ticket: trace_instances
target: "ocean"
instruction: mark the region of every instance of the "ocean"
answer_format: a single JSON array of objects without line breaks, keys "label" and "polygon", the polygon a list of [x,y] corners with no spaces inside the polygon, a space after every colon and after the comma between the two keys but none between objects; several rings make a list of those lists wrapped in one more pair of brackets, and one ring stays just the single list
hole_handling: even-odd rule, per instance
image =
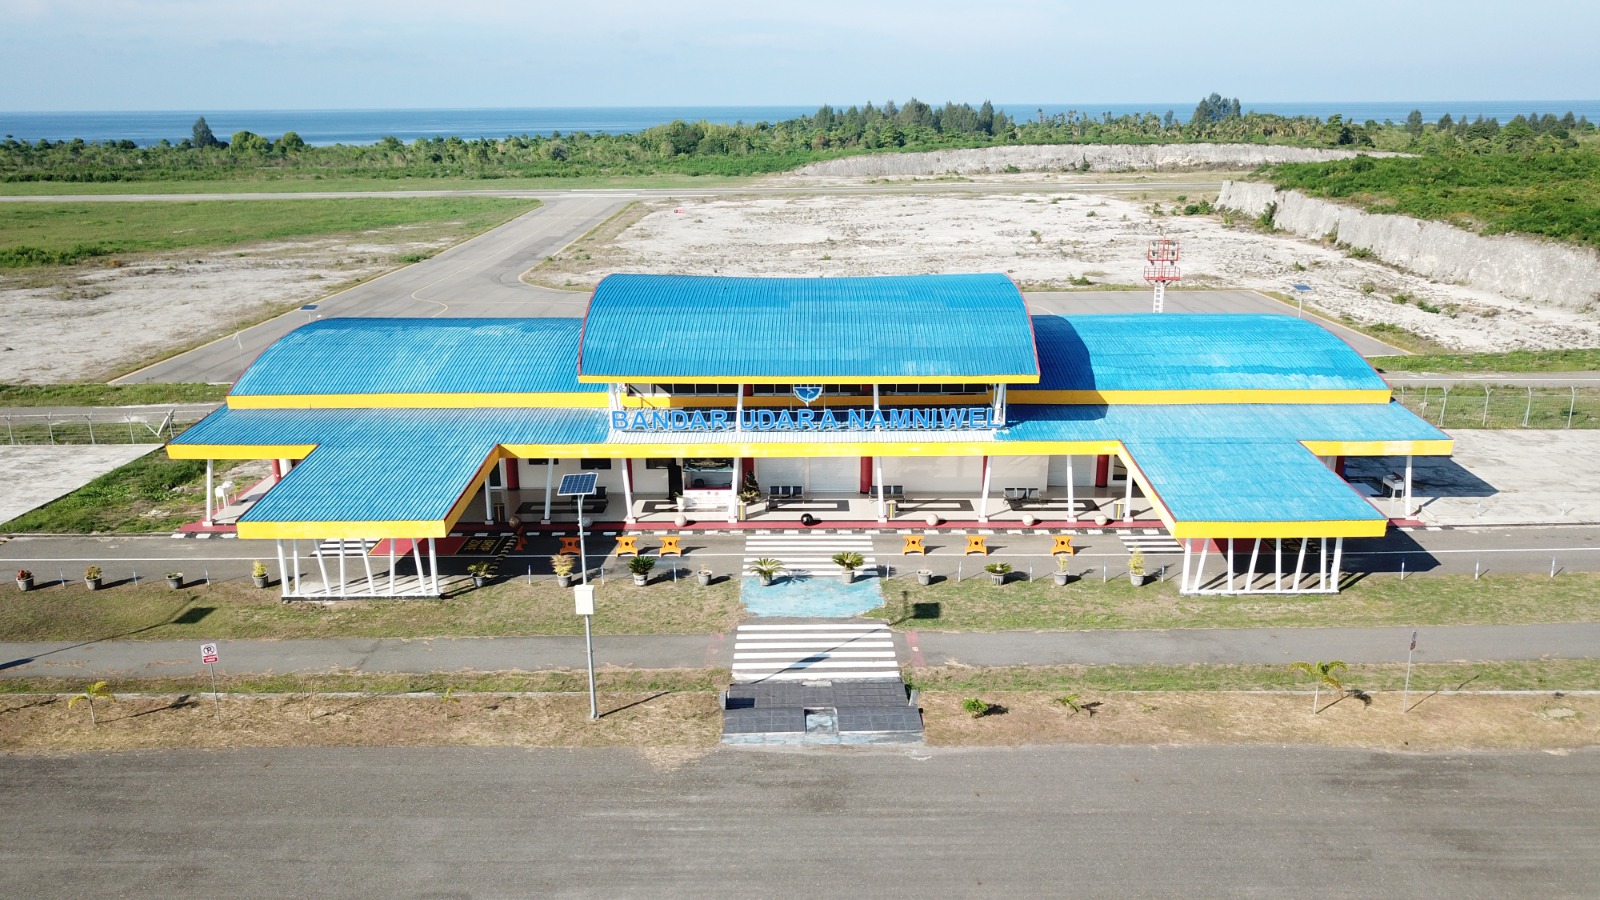
[{"label": "ocean", "polygon": [[[390,135],[408,143],[419,137],[501,138],[510,135],[548,135],[555,132],[630,133],[676,120],[734,123],[776,122],[816,112],[816,106],[688,106],[680,107],[599,107],[486,109],[303,110],[219,110],[87,112],[0,112],[0,134],[22,141],[82,139],[88,141],[130,140],[146,146],[165,138],[175,143],[189,136],[195,119],[202,114],[219,139],[244,129],[275,139],[292,130],[310,144],[370,144]],[[1376,101],[1245,103],[1246,111],[1326,118],[1337,113],[1352,121],[1402,121],[1412,109],[1420,109],[1428,122],[1448,113],[1456,118],[1484,116],[1505,121],[1518,114],[1570,112],[1600,122],[1600,100],[1530,101]],[[996,107],[1021,120],[1075,110],[1096,116],[1172,112],[1182,122],[1189,118],[1197,101],[1157,103],[995,103]]]}]

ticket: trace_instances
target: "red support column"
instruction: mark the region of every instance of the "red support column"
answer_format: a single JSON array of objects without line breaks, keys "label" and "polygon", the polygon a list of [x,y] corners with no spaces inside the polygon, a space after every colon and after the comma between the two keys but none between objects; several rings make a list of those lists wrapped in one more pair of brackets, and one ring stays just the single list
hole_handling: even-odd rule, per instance
[{"label": "red support column", "polygon": [[1107,455],[1100,455],[1096,457],[1095,480],[1095,486],[1099,488],[1107,487],[1109,481],[1110,467],[1110,457]]},{"label": "red support column", "polygon": [[873,457],[863,455],[860,459],[859,474],[859,492],[865,495],[873,493]]},{"label": "red support column", "polygon": [[513,457],[505,460],[506,468],[505,489],[509,491],[512,490],[520,490],[520,459]]},{"label": "red support column", "polygon": [[1342,456],[1336,456],[1335,460],[1334,472],[1342,478],[1345,478],[1346,457]]}]

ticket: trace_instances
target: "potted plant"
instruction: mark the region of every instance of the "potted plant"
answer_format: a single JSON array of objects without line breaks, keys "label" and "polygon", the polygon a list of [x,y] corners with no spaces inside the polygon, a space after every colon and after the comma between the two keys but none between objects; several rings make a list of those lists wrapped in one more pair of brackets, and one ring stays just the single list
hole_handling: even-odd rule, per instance
[{"label": "potted plant", "polygon": [[1135,547],[1130,554],[1129,563],[1129,571],[1130,583],[1135,586],[1140,586],[1144,584],[1146,579],[1145,558],[1141,548]]},{"label": "potted plant", "polygon": [[778,575],[784,571],[784,565],[780,560],[773,558],[760,558],[750,563],[750,568],[758,577],[762,586],[770,586]]},{"label": "potted plant", "polygon": [[919,585],[926,586],[931,585],[931,580],[934,574],[928,569],[921,569],[916,572],[916,577]]},{"label": "potted plant", "polygon": [[702,567],[697,571],[696,575],[698,582],[701,586],[709,586],[713,577],[713,573],[710,568]]},{"label": "potted plant", "polygon": [[763,494],[756,476],[754,472],[746,472],[741,485],[738,495],[741,502],[747,505],[762,499]]},{"label": "potted plant", "polygon": [[490,564],[486,561],[481,561],[470,564],[467,568],[468,573],[471,577],[473,584],[475,588],[481,588],[485,586],[489,577],[489,570]]},{"label": "potted plant", "polygon": [[648,578],[656,563],[656,558],[648,556],[637,555],[628,561],[628,568],[633,577],[633,581],[636,586],[644,586],[648,584]]},{"label": "potted plant", "polygon": [[164,576],[170,589],[178,589],[182,587],[183,583],[183,574],[180,572],[167,572]]},{"label": "potted plant", "polygon": [[856,569],[864,564],[864,558],[861,553],[854,551],[845,551],[834,554],[831,558],[832,562],[840,567],[841,571],[840,576],[842,582],[846,584],[853,583]]},{"label": "potted plant", "polygon": [[1068,582],[1070,578],[1069,563],[1069,557],[1064,554],[1056,556],[1057,567],[1057,571],[1051,575],[1058,586],[1065,586]]},{"label": "potted plant", "polygon": [[31,590],[33,586],[34,576],[30,570],[22,569],[18,569],[16,576],[16,580],[19,590],[25,592]]},{"label": "potted plant", "polygon": [[102,568],[96,565],[88,565],[85,570],[84,576],[87,589],[92,591],[100,589],[102,578]]},{"label": "potted plant", "polygon": [[268,587],[268,569],[264,562],[260,561],[255,561],[252,568],[252,576],[254,587],[260,589]]},{"label": "potted plant", "polygon": [[999,562],[984,565],[984,570],[990,574],[993,584],[997,586],[1003,585],[1008,575],[1012,571],[1012,567],[1009,563]]},{"label": "potted plant", "polygon": [[569,554],[559,554],[551,557],[551,565],[559,586],[564,588],[570,586],[572,574],[576,564],[575,558]]}]

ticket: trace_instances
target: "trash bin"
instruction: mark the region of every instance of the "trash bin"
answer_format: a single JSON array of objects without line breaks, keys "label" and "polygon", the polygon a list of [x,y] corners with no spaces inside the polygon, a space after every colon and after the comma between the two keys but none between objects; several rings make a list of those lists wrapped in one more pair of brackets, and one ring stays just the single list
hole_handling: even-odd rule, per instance
[{"label": "trash bin", "polygon": [[1113,520],[1120,521],[1124,518],[1124,512],[1126,501],[1122,499],[1114,500],[1113,509]]}]

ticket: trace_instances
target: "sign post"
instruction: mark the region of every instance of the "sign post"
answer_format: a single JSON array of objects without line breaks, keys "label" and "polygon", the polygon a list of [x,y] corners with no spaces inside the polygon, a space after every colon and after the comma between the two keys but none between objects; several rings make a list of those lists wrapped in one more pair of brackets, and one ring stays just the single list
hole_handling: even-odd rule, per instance
[{"label": "sign post", "polygon": [[1409,681],[1410,681],[1412,665],[1412,657],[1417,645],[1417,631],[1413,630],[1408,650],[1407,667],[1403,692],[1402,712],[1408,712]]},{"label": "sign post", "polygon": [[573,474],[563,476],[558,492],[560,496],[577,496],[577,508],[580,550],[581,585],[575,588],[575,612],[583,616],[585,625],[585,636],[591,721],[598,718],[591,627],[591,620],[594,608],[594,588],[588,584],[585,535],[586,531],[583,513],[583,498],[595,493],[597,473],[590,472]]},{"label": "sign post", "polygon": [[215,664],[220,660],[216,643],[204,643],[201,648],[201,660],[208,668],[213,689],[214,711],[214,717],[220,717],[220,705],[215,676]]}]

